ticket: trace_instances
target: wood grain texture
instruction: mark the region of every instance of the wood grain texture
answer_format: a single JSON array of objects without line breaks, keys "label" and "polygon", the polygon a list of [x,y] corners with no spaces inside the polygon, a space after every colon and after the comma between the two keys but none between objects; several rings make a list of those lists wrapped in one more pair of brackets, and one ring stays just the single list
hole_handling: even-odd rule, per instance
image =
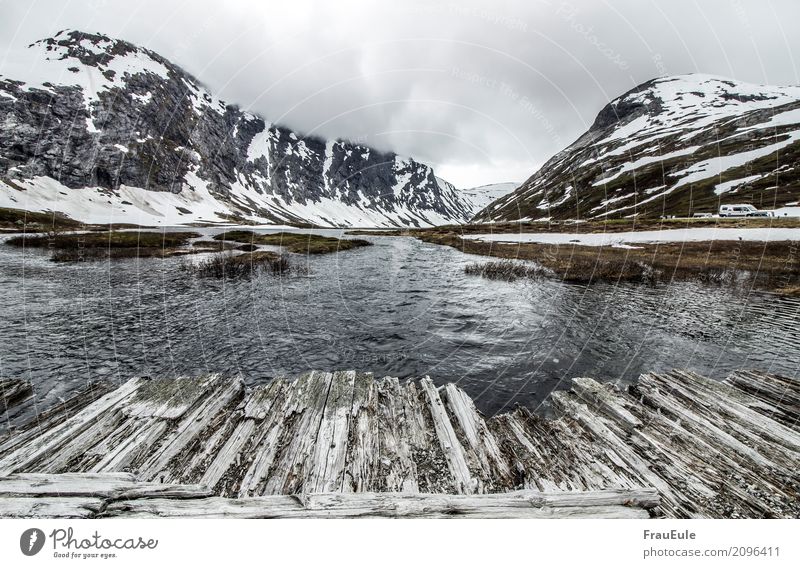
[{"label": "wood grain texture", "polygon": [[[721,382],[685,371],[643,374],[635,384],[622,389],[584,377],[574,379],[570,390],[553,392],[550,399],[555,418],[542,418],[524,408],[486,419],[465,392],[453,384],[438,387],[427,377],[413,382],[349,371],[331,373],[314,371],[292,380],[282,378],[248,390],[241,380],[210,375],[195,379],[133,379],[115,388],[101,387],[85,391],[0,441],[0,498],[11,515],[62,515],[72,506],[76,516],[96,515],[96,498],[122,516],[202,516],[234,516],[318,516],[483,516],[489,506],[498,517],[515,517],[514,503],[497,497],[478,506],[469,499],[523,492],[533,495],[626,494],[633,504],[641,491],[658,493],[659,499],[643,508],[656,517],[800,517],[800,430],[797,417],[800,381],[753,371],[737,371]],[[580,515],[640,515],[615,509],[621,503],[593,500]],[[578,515],[561,501],[526,511],[528,515]],[[30,500],[60,498],[48,509]],[[50,480],[59,475],[60,490],[54,489]]]},{"label": "wood grain texture", "polygon": [[525,491],[477,495],[462,495],[403,493],[309,493],[291,496],[281,495],[238,498],[217,497],[204,486],[142,483],[125,474],[22,474],[0,479],[0,516],[8,518],[83,518],[112,517],[137,518],[172,517],[209,518],[370,518],[374,517],[421,518],[648,518],[647,510],[659,504],[658,494],[652,489],[595,491],[578,493]]}]

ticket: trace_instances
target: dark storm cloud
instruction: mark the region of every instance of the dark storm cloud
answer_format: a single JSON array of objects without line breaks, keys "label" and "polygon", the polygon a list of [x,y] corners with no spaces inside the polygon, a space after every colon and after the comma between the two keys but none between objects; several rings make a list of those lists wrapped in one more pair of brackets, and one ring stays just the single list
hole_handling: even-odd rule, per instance
[{"label": "dark storm cloud", "polygon": [[796,0],[684,0],[461,2],[313,2],[153,2],[124,3],[101,0],[0,2],[0,45],[3,49],[0,72],[10,75],[19,47],[64,28],[98,31],[147,46],[183,66],[224,99],[306,133],[348,138],[417,158],[436,167],[439,174],[461,186],[526,178],[544,161],[586,130],[604,104],[635,85],[657,76],[694,72],[710,73],[756,83],[795,84],[800,82],[793,54],[798,52],[800,37],[791,30],[800,13]]}]

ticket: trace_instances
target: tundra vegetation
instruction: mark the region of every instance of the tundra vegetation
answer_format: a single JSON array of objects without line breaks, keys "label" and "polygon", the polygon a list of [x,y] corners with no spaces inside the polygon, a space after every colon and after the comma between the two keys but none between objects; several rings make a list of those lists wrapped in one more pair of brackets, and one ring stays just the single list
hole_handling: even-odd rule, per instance
[{"label": "tundra vegetation", "polygon": [[[514,280],[525,277],[537,278],[546,276],[570,282],[581,283],[626,281],[652,284],[677,280],[695,280],[714,284],[747,285],[785,295],[800,295],[800,243],[789,241],[756,242],[748,241],[720,241],[637,244],[632,248],[586,246],[574,243],[556,244],[485,242],[461,237],[479,234],[560,233],[586,234],[695,228],[800,228],[800,218],[695,218],[691,219],[613,219],[581,222],[571,221],[504,223],[440,226],[428,229],[405,229],[375,232],[385,236],[412,236],[426,242],[453,247],[465,253],[500,258],[508,262],[494,261],[470,264],[465,269],[466,273],[494,279]],[[353,231],[352,235],[369,234],[374,232]]]},{"label": "tundra vegetation", "polygon": [[[47,249],[51,250],[51,260],[58,262],[127,258],[166,257],[210,251],[210,247],[188,247],[191,240],[201,236],[194,232],[116,231],[96,231],[64,233],[52,231],[47,233],[37,234],[27,233],[10,238],[6,242],[11,246]],[[218,251],[220,245],[212,243]]]},{"label": "tundra vegetation", "polygon": [[262,250],[245,253],[236,253],[230,252],[213,255],[198,262],[183,262],[181,268],[202,277],[230,279],[249,277],[260,273],[283,274],[291,271],[292,267],[287,256],[275,252]]},{"label": "tundra vegetation", "polygon": [[283,247],[287,252],[302,254],[324,254],[344,251],[371,245],[369,241],[362,239],[342,239],[314,234],[283,232],[263,234],[248,230],[236,230],[225,232],[215,236],[216,240],[232,241],[246,245],[267,245]]}]

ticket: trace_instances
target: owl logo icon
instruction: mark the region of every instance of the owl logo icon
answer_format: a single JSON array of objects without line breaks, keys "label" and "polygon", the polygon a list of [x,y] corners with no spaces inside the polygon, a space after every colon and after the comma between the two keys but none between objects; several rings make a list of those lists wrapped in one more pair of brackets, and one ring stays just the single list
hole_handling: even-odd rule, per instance
[{"label": "owl logo icon", "polygon": [[20,538],[20,548],[23,554],[27,556],[33,556],[39,553],[42,549],[45,543],[45,534],[41,529],[35,528],[30,528],[23,532]]}]

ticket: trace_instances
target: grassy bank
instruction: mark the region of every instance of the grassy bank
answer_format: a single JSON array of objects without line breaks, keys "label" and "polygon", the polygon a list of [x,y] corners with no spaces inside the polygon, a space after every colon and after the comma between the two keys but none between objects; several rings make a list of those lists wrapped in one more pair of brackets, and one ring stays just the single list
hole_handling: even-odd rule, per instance
[{"label": "grassy bank", "polygon": [[97,232],[70,233],[25,234],[13,237],[5,241],[8,245],[20,247],[45,248],[52,250],[51,259],[58,262],[127,258],[163,257],[200,252],[210,252],[224,249],[223,245],[212,241],[205,246],[187,247],[190,240],[201,235],[193,232],[169,232],[115,231],[95,231]]},{"label": "grassy bank", "polygon": [[215,239],[220,240],[233,241],[247,245],[270,245],[283,247],[289,252],[300,254],[324,254],[343,251],[371,245],[369,241],[361,239],[341,239],[313,234],[283,232],[268,234],[261,234],[247,230],[236,230],[215,235]]},{"label": "grassy bank", "polygon": [[[437,231],[416,232],[415,236],[427,242],[454,247],[466,253],[522,261],[531,261],[545,271],[530,269],[534,276],[550,275],[561,280],[580,283],[625,281],[646,283],[667,282],[674,280],[695,280],[718,284],[748,283],[758,288],[785,294],[797,294],[800,290],[800,242],[767,242],[729,241],[641,244],[638,248],[594,247],[572,244],[506,243],[484,242],[460,238],[460,234]],[[480,265],[470,268],[471,273],[498,278],[517,279],[522,268],[494,263]]]},{"label": "grassy bank", "polygon": [[74,230],[80,228],[82,224],[63,215],[56,213],[41,213],[31,212],[24,210],[9,208],[0,208],[0,228],[8,232],[12,231],[17,232],[35,232],[59,230]]},{"label": "grassy bank", "polygon": [[7,233],[49,233],[81,230],[88,231],[108,231],[126,229],[145,229],[145,226],[128,223],[104,223],[89,224],[74,220],[63,214],[51,212],[47,213],[0,207],[0,232]]},{"label": "grassy bank", "polygon": [[423,235],[476,234],[543,233],[611,233],[637,231],[647,231],[696,228],[800,228],[800,218],[787,217],[765,218],[702,218],[660,219],[614,219],[582,222],[570,221],[535,222],[457,225],[442,226],[426,229],[409,229],[382,231],[383,235],[398,235],[419,236]]}]

